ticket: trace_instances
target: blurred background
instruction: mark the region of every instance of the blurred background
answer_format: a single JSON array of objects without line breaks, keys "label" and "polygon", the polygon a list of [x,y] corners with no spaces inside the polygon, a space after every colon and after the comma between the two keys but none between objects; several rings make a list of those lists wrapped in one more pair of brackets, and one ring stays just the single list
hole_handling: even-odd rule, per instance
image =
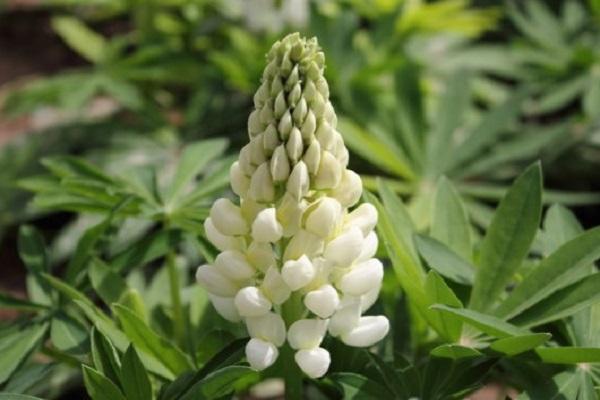
[{"label": "blurred background", "polygon": [[[425,227],[432,184],[443,174],[452,180],[466,199],[473,222],[485,227],[493,206],[513,178],[535,159],[543,160],[547,201],[572,206],[586,228],[600,224],[600,51],[600,0],[511,1],[475,0],[97,0],[0,0],[0,288],[19,296],[24,290],[24,270],[16,253],[17,226],[27,221],[42,230],[51,246],[53,263],[61,263],[73,250],[73,239],[98,222],[93,203],[82,203],[72,192],[30,198],[45,191],[44,171],[57,172],[56,157],[76,156],[117,177],[127,169],[152,167],[167,175],[177,164],[185,144],[202,139],[219,137],[228,139],[227,155],[235,155],[247,139],[246,123],[270,45],[286,33],[296,31],[317,37],[326,54],[331,97],[340,119],[339,128],[351,150],[351,167],[362,174],[367,187],[373,187],[376,175],[390,181],[407,202],[416,226]],[[450,127],[448,144],[440,148],[427,140],[428,133]]]}]

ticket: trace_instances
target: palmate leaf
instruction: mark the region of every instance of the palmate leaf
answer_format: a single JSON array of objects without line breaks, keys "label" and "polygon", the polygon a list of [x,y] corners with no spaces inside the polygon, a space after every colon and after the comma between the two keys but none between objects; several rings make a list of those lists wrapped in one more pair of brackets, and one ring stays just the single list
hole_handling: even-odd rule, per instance
[{"label": "palmate leaf", "polygon": [[415,243],[421,255],[432,269],[447,278],[455,282],[466,285],[472,285],[474,280],[475,272],[475,268],[469,263],[460,257],[442,243],[434,239],[424,235],[415,235]]},{"label": "palmate leaf", "polygon": [[77,18],[66,16],[61,16],[52,18],[52,26],[55,31],[68,45],[80,55],[89,61],[95,63],[100,63],[105,60],[108,55],[108,44],[104,38],[86,26]]},{"label": "palmate leaf", "polygon": [[330,378],[341,385],[344,395],[343,400],[363,400],[390,399],[394,398],[394,395],[388,391],[385,387],[378,382],[374,381],[369,378],[359,374],[346,372],[339,372],[331,375]]},{"label": "palmate leaf", "polygon": [[0,337],[0,368],[0,384],[4,383],[9,378],[31,353],[40,342],[44,336],[48,328],[47,324],[33,324],[21,330],[15,330],[7,335]]},{"label": "palmate leaf", "polygon": [[125,396],[128,400],[150,400],[153,398],[152,393],[152,387],[146,370],[133,346],[131,344],[123,356],[120,380]]},{"label": "palmate leaf", "polygon": [[447,345],[442,345],[435,348],[430,352],[431,355],[436,357],[447,358],[456,360],[464,358],[468,358],[481,356],[483,354],[481,352],[473,348],[454,344],[445,344]]},{"label": "palmate leaf", "polygon": [[82,368],[85,386],[92,400],[126,400],[119,388],[114,383],[99,372],[89,366],[83,365]]},{"label": "palmate leaf", "polygon": [[511,356],[528,351],[540,346],[549,340],[552,335],[548,333],[535,333],[524,335],[514,336],[501,339],[495,341],[490,344],[491,349],[506,355]]},{"label": "palmate leaf", "polygon": [[481,253],[479,259],[479,264],[470,301],[470,307],[475,310],[485,310],[491,308],[504,288],[518,268],[528,252],[540,222],[542,189],[541,176],[541,170],[539,164],[534,164],[525,171],[516,181],[500,203],[481,245]]},{"label": "palmate leaf", "polygon": [[[462,304],[451,289],[447,286],[443,279],[436,272],[432,270],[427,275],[424,286],[429,305],[438,304],[444,304],[451,307],[462,307]],[[436,314],[440,322],[441,335],[448,341],[454,342],[458,341],[461,333],[462,321],[453,316],[442,313],[438,313],[437,311],[429,310],[430,313]]]},{"label": "palmate leaf", "polygon": [[89,347],[88,334],[87,328],[80,322],[66,314],[62,313],[56,315],[52,320],[51,324],[50,335],[53,344],[57,349],[74,354],[82,354],[86,353]]}]

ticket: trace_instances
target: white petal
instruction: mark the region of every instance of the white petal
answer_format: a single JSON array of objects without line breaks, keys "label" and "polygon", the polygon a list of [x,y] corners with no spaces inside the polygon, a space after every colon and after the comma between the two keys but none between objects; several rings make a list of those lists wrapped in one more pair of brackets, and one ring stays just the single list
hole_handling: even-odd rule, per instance
[{"label": "white petal", "polygon": [[377,209],[373,205],[369,203],[363,203],[357,208],[348,215],[345,223],[345,227],[356,227],[360,229],[365,237],[373,230],[377,223],[378,217]]},{"label": "white petal", "polygon": [[216,266],[219,272],[231,279],[240,281],[249,279],[254,276],[256,271],[249,263],[245,255],[237,250],[226,250],[219,254],[214,261],[215,268]]},{"label": "white petal", "polygon": [[368,291],[368,292],[361,296],[361,313],[363,313],[369,309],[376,301],[379,295],[379,293],[381,289],[381,284],[380,284],[375,287]]},{"label": "white petal", "polygon": [[272,343],[255,338],[253,338],[248,341],[245,350],[246,357],[251,367],[259,371],[267,368],[275,362],[279,355],[277,347]]},{"label": "white petal", "polygon": [[365,238],[363,242],[363,245],[361,253],[356,261],[359,262],[365,261],[375,256],[379,244],[377,235],[375,231],[371,231]]},{"label": "white petal", "polygon": [[338,186],[342,177],[342,170],[340,162],[335,157],[335,156],[328,151],[322,151],[319,168],[315,178],[314,184],[316,189],[332,189]]},{"label": "white petal", "polygon": [[248,226],[242,215],[240,208],[235,205],[228,199],[224,198],[217,199],[210,210],[210,217],[216,229],[224,235],[245,235],[248,231]]},{"label": "white petal", "polygon": [[230,249],[234,250],[238,250],[242,249],[243,245],[242,238],[232,236],[228,236],[223,234],[217,230],[213,223],[210,217],[205,220],[204,226],[206,237],[215,247],[221,251],[224,251]]},{"label": "white petal", "polygon": [[216,267],[207,264],[199,267],[196,272],[196,281],[210,293],[224,297],[232,297],[238,292],[239,288],[234,282],[219,272]]},{"label": "white petal", "polygon": [[286,333],[286,329],[285,324],[280,315],[273,312],[268,312],[267,314],[257,317],[250,317],[246,318],[246,325],[250,336],[256,338],[273,343],[278,347],[282,346],[285,341]]},{"label": "white petal", "polygon": [[246,256],[251,265],[258,269],[262,271],[267,271],[271,267],[276,265],[275,254],[272,247],[270,243],[266,243],[252,242],[247,251]]},{"label": "white petal", "polygon": [[286,150],[283,144],[277,147],[274,152],[270,162],[270,166],[271,172],[274,182],[280,182],[284,181],[289,178],[290,170],[290,165]]},{"label": "white petal", "polygon": [[362,194],[362,182],[360,176],[353,171],[347,169],[343,172],[340,184],[330,192],[330,196],[336,198],[341,203],[343,207],[350,207],[356,204],[359,200]]},{"label": "white petal", "polygon": [[251,198],[258,202],[271,202],[274,198],[275,192],[268,162],[263,162],[251,176],[250,185],[248,193]]},{"label": "white petal", "polygon": [[356,265],[349,271],[343,275],[338,284],[338,286],[343,293],[355,296],[359,296],[380,285],[383,278],[383,266],[378,259],[371,259]]},{"label": "white petal", "polygon": [[240,322],[241,318],[234,303],[234,299],[231,297],[222,297],[214,295],[209,293],[208,296],[212,304],[217,312],[225,319],[232,322]]},{"label": "white petal", "polygon": [[268,313],[272,305],[268,298],[256,287],[249,286],[241,289],[235,296],[235,305],[240,315],[246,317],[257,317]]},{"label": "white petal", "polygon": [[293,323],[290,327],[287,335],[288,341],[291,347],[296,350],[303,349],[311,349],[320,345],[326,333],[328,324],[328,320],[318,319],[302,319]]},{"label": "white petal", "polygon": [[366,316],[360,318],[358,325],[341,336],[343,342],[350,346],[357,347],[369,347],[376,343],[385,337],[389,330],[389,320],[384,316]]},{"label": "white petal", "polygon": [[309,377],[314,379],[322,377],[327,371],[331,362],[331,360],[329,352],[322,348],[318,347],[313,349],[299,350],[295,355],[295,361],[303,372]]},{"label": "white petal", "polygon": [[339,223],[342,213],[342,207],[338,201],[329,197],[322,197],[316,206],[311,206],[306,212],[308,215],[305,225],[307,231],[311,232],[323,238],[329,237],[336,228]]},{"label": "white petal", "polygon": [[295,291],[305,286],[312,281],[315,276],[316,272],[312,263],[306,255],[304,255],[296,260],[289,260],[284,263],[281,273],[283,280],[292,291]]},{"label": "white petal", "polygon": [[310,184],[310,180],[308,170],[306,165],[303,161],[299,161],[294,167],[291,173],[287,182],[286,189],[289,194],[293,196],[294,199],[299,200],[307,194]]},{"label": "white petal", "polygon": [[250,179],[246,176],[242,170],[238,161],[234,162],[230,169],[230,181],[233,192],[240,197],[245,197],[249,187],[250,183]]},{"label": "white petal", "polygon": [[259,212],[252,225],[252,236],[255,241],[262,242],[269,242],[273,243],[278,241],[282,237],[283,231],[282,225],[277,221],[275,208],[268,208]]},{"label": "white petal", "polygon": [[324,243],[324,240],[316,235],[305,230],[301,229],[292,237],[285,250],[283,260],[295,260],[305,255],[309,257],[313,257],[322,251]]},{"label": "white petal", "polygon": [[297,233],[300,228],[301,219],[304,211],[306,202],[296,200],[291,194],[287,193],[282,198],[281,202],[277,210],[277,218],[283,227],[283,234],[285,237],[289,237]]},{"label": "white petal", "polygon": [[289,298],[291,291],[283,279],[277,267],[273,266],[274,267],[269,268],[262,282],[261,289],[263,292],[270,300],[274,304],[279,305],[285,302]]},{"label": "white petal", "polygon": [[325,249],[324,256],[327,259],[333,262],[340,267],[345,267],[350,266],[355,259],[359,256],[362,250],[362,244],[364,240],[361,230],[354,227],[343,233],[328,243]]},{"label": "white petal", "polygon": [[357,326],[361,315],[361,308],[360,299],[354,298],[344,298],[340,309],[336,311],[330,319],[329,326],[329,331],[332,336],[338,336],[352,329]]},{"label": "white petal", "polygon": [[305,296],[304,301],[305,306],[312,312],[321,318],[328,318],[335,312],[340,302],[338,293],[332,285],[326,284],[317,289],[310,292]]}]

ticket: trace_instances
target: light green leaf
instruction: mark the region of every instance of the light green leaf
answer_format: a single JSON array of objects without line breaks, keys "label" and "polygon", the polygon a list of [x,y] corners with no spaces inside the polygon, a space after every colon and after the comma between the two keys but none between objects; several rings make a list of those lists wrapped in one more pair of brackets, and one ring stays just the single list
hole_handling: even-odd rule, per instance
[{"label": "light green leaf", "polygon": [[19,331],[15,331],[6,336],[0,337],[0,368],[0,384],[5,382],[25,360],[37,345],[45,334],[47,329],[47,324],[36,324]]},{"label": "light green leaf", "polygon": [[20,257],[27,268],[30,271],[37,274],[48,271],[48,257],[44,240],[42,236],[37,229],[32,226],[24,225],[19,228],[18,245],[18,249]]},{"label": "light green leaf", "polygon": [[460,359],[480,356],[482,353],[477,350],[473,348],[454,344],[447,344],[436,347],[429,353],[433,356],[437,357],[454,359],[455,360]]},{"label": "light green leaf", "polygon": [[600,74],[594,69],[589,79],[588,84],[583,97],[583,107],[584,111],[589,118],[596,118],[600,112]]},{"label": "light green leaf", "polygon": [[85,386],[88,393],[93,400],[126,400],[122,393],[116,385],[99,372],[83,364],[82,368]]},{"label": "light green leaf", "polygon": [[[462,308],[462,304],[451,289],[447,286],[443,279],[433,270],[428,273],[425,282],[425,291],[429,305],[438,304],[443,304],[452,307]],[[440,332],[445,339],[452,342],[458,341],[460,337],[462,325],[462,321],[454,316],[446,313],[441,313],[437,311],[429,310],[429,312],[434,314],[434,317],[439,319],[442,332]]]},{"label": "light green leaf", "polygon": [[221,155],[228,145],[226,139],[212,139],[195,142],[187,145],[184,149],[180,158],[175,175],[167,191],[165,198],[166,204],[171,205],[192,180],[204,169],[209,162]]},{"label": "light green leaf", "polygon": [[540,357],[541,361],[546,363],[561,364],[600,363],[600,348],[570,347],[544,347],[542,348],[535,349],[535,353]]},{"label": "light green leaf", "polygon": [[434,202],[433,213],[431,221],[431,229],[430,234],[433,238],[438,240],[443,243],[464,259],[470,260],[472,256],[470,226],[466,210],[458,193],[450,181],[443,176],[438,182]]},{"label": "light green leaf", "polygon": [[132,344],[130,346],[122,357],[121,382],[125,396],[129,400],[150,400],[153,398],[152,393],[152,387],[147,372]]},{"label": "light green leaf", "polygon": [[110,340],[102,334],[99,330],[94,327],[91,334],[91,358],[95,369],[114,382],[118,382],[121,369],[121,363],[117,352]]},{"label": "light green leaf", "polygon": [[118,301],[122,294],[127,290],[127,286],[123,278],[116,273],[107,265],[102,261],[98,259],[93,259],[88,270],[88,275],[93,288],[103,301],[108,305]]},{"label": "light green leaf", "polygon": [[441,304],[437,304],[430,307],[433,309],[438,310],[454,315],[466,323],[476,328],[483,333],[499,338],[503,338],[530,334],[527,330],[501,320],[493,316],[480,313],[476,311],[468,309],[462,309],[449,307]]},{"label": "light green leaf", "polygon": [[472,285],[474,280],[475,272],[474,267],[440,242],[432,238],[422,235],[415,235],[415,241],[416,245],[421,255],[430,267],[442,275],[458,283],[465,285]]},{"label": "light green leaf", "polygon": [[579,384],[577,374],[571,371],[564,371],[553,377],[551,381],[545,382],[542,384],[537,384],[529,390],[518,397],[517,400],[536,400],[540,399],[557,400],[566,400],[577,399],[577,393],[579,389]]},{"label": "light green leaf", "polygon": [[75,354],[82,354],[86,352],[88,347],[88,337],[87,328],[78,321],[71,317],[63,313],[59,313],[52,320],[50,334],[53,345],[59,350]]},{"label": "light green leaf", "polygon": [[192,364],[185,354],[174,345],[166,339],[160,336],[149,327],[131,310],[119,304],[114,304],[113,309],[118,318],[127,337],[136,345],[140,352],[143,352],[154,358],[166,367],[170,371],[176,375],[183,373],[194,368]]},{"label": "light green leaf", "polygon": [[549,340],[552,335],[548,333],[536,333],[534,334],[522,335],[505,338],[497,340],[491,343],[490,347],[491,349],[510,356],[525,352],[540,346]]},{"label": "light green leaf", "polygon": [[65,16],[53,17],[51,21],[54,30],[71,48],[84,58],[93,63],[99,63],[105,61],[108,55],[108,44],[104,37],[93,31],[84,24],[78,19],[74,17]]},{"label": "light green leaf", "polygon": [[150,262],[167,254],[181,239],[181,232],[172,230],[168,231],[162,230],[143,238],[123,251],[113,258],[108,264],[117,272],[123,273]]},{"label": "light green leaf", "polygon": [[0,309],[10,309],[27,312],[37,312],[47,310],[50,308],[46,305],[37,303],[26,300],[16,298],[9,295],[5,293],[0,292]]},{"label": "light green leaf", "polygon": [[573,314],[600,301],[600,273],[596,273],[585,277],[573,284],[553,293],[548,297],[529,308],[511,320],[518,325],[530,327],[560,319]]},{"label": "light green leaf", "polygon": [[591,264],[600,257],[600,226],[580,235],[566,243],[539,264],[509,295],[498,307],[494,314],[504,318],[511,318],[515,316],[561,289],[580,279],[582,270],[588,269]]},{"label": "light green leaf", "polygon": [[43,400],[43,399],[36,397],[31,396],[22,394],[10,393],[0,393],[0,400]]},{"label": "light green leaf", "polygon": [[556,250],[565,243],[574,238],[578,235],[583,232],[583,228],[572,211],[559,204],[553,204],[546,213],[543,224],[543,237],[544,251],[547,256]]},{"label": "light green leaf", "polygon": [[534,164],[527,169],[515,182],[500,203],[481,245],[479,264],[473,287],[470,303],[473,310],[485,310],[490,308],[496,301],[519,267],[527,254],[535,236],[540,222],[542,189],[541,178],[541,169],[539,164]]}]

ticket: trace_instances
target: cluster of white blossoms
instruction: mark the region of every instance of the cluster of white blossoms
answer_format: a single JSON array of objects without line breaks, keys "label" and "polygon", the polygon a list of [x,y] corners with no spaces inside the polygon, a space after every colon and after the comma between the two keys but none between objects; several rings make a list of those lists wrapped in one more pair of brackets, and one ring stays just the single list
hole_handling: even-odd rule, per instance
[{"label": "cluster of white blossoms", "polygon": [[361,316],[378,298],[383,276],[383,265],[374,256],[379,245],[375,230],[377,211],[372,204],[357,205],[363,191],[360,176],[348,169],[348,151],[340,134],[336,129],[336,114],[330,102],[328,85],[323,76],[324,56],[315,39],[305,39],[294,33],[275,43],[268,54],[268,63],[262,78],[262,84],[254,96],[255,109],[249,117],[248,126],[250,141],[240,152],[238,161],[233,164],[230,173],[232,190],[241,198],[239,206],[224,197],[216,201],[205,223],[206,236],[221,252],[211,265],[201,265],[196,272],[197,281],[206,289],[217,312],[229,321],[245,321],[251,339],[246,346],[247,360],[253,368],[261,370],[273,365],[285,340],[295,352],[296,364],[311,378],[324,376],[330,364],[330,354],[320,346],[327,332],[350,346],[368,347],[382,339],[389,331],[389,322],[385,316]]}]

